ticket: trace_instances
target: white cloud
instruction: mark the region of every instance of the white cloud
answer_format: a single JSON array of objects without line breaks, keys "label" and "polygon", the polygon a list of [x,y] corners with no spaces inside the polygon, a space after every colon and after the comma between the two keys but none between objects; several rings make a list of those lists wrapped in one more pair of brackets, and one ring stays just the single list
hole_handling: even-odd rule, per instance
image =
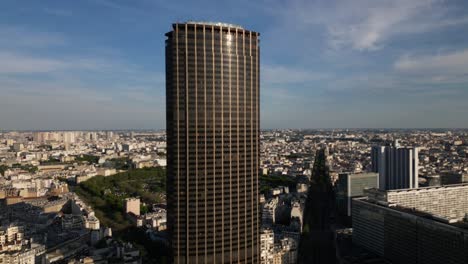
[{"label": "white cloud", "polygon": [[31,55],[33,52],[5,51],[0,50],[0,92],[4,96],[0,96],[0,120],[4,120],[2,126],[14,129],[37,129],[104,128],[145,128],[158,127],[164,122],[164,91],[163,87],[164,75],[124,61],[119,56],[100,56],[94,57],[69,54],[65,56],[47,56]]},{"label": "white cloud", "polygon": [[442,54],[423,56],[412,56],[406,55],[401,57],[395,62],[394,67],[397,71],[412,73],[420,73],[433,74],[434,72],[438,73],[449,74],[468,74],[468,49],[464,50]]},{"label": "white cloud", "polygon": [[0,74],[19,74],[42,73],[53,73],[58,72],[76,74],[76,70],[83,70],[97,73],[118,74],[120,77],[125,78],[139,77],[144,76],[147,81],[152,82],[164,80],[161,76],[161,74],[153,73],[150,74],[145,71],[142,71],[137,65],[133,65],[128,63],[124,63],[114,58],[91,58],[75,56],[49,57],[45,57],[33,56],[26,53],[0,51]]},{"label": "white cloud", "polygon": [[336,46],[347,45],[351,45],[354,49],[361,50],[374,50],[380,48],[381,43],[393,34],[397,33],[399,27],[402,27],[409,22],[416,22],[412,20],[419,15],[430,9],[434,1],[428,0],[417,0],[409,1],[405,0],[399,1],[379,1],[380,5],[376,5],[374,1],[364,1],[352,1],[355,5],[350,12],[355,11],[354,15],[343,17],[338,17],[338,23],[328,26],[328,30],[331,38],[332,45]]},{"label": "white cloud", "polygon": [[425,32],[440,28],[468,24],[468,17],[450,17],[451,10],[442,0],[384,0],[320,1],[292,0],[284,7],[273,11],[282,15],[282,23],[286,23],[291,27],[309,30],[311,26],[320,26],[324,28],[327,36],[329,45],[334,48],[350,48],[361,51],[368,50],[376,50],[382,48],[386,41],[397,35],[402,34]]},{"label": "white cloud", "polygon": [[4,52],[0,51],[0,74],[18,74],[25,73],[23,74],[34,73],[48,73],[65,70],[76,69],[95,71],[111,71],[112,69],[116,70],[116,65],[102,59],[74,58],[63,58],[57,59],[57,58],[30,56],[32,55],[15,52]]},{"label": "white cloud", "polygon": [[38,58],[14,53],[4,52],[0,52],[0,73],[6,74],[13,73],[42,73],[54,71],[65,68],[67,64],[61,61],[52,59]]}]

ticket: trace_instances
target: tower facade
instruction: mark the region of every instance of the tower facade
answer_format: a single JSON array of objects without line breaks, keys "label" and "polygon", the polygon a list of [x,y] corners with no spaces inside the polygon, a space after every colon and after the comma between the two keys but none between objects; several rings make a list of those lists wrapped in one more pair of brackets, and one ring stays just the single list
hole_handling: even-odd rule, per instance
[{"label": "tower facade", "polygon": [[259,34],[231,24],[197,22],[173,23],[173,30],[166,34],[166,78],[167,172],[168,225],[174,259],[174,263],[258,263],[260,255],[259,250],[259,190],[258,179],[259,157]]},{"label": "tower facade", "polygon": [[382,153],[386,152],[385,151],[385,147],[383,146],[372,146],[371,151],[371,172],[372,172],[379,173],[380,159],[382,157]]},{"label": "tower facade", "polygon": [[418,158],[419,148],[415,147],[401,147],[397,141],[392,146],[376,146],[372,147],[371,157],[372,161],[372,172],[379,172],[378,183],[379,189],[384,190],[418,188],[418,180],[419,162]]}]

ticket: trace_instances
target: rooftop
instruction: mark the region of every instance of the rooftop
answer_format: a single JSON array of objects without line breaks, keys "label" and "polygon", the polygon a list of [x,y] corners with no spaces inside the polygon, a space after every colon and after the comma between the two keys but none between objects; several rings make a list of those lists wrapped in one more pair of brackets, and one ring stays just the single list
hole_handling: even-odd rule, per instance
[{"label": "rooftop", "polygon": [[459,183],[457,184],[453,184],[436,186],[432,186],[415,188],[400,189],[386,190],[380,190],[376,189],[376,191],[383,193],[401,193],[414,192],[425,191],[438,190],[442,190],[451,189],[459,187],[463,188],[468,187],[468,183]]},{"label": "rooftop", "polygon": [[216,26],[229,27],[233,28],[244,29],[242,26],[234,24],[220,22],[204,21],[188,21],[185,23],[189,24],[206,25]]},{"label": "rooftop", "polygon": [[436,222],[459,228],[468,230],[468,223],[466,219],[444,218],[446,217],[437,216],[428,212],[422,211],[415,208],[410,208],[398,205],[399,204],[388,204],[367,198],[366,196],[361,198],[356,198],[355,200],[372,204],[377,206],[386,208],[404,213],[405,213],[426,219],[435,221]]}]

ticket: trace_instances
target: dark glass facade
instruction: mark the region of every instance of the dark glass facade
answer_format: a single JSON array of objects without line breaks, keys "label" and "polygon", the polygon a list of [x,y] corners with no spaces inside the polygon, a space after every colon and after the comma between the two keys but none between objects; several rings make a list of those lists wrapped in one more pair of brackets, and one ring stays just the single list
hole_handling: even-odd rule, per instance
[{"label": "dark glass facade", "polygon": [[168,220],[174,263],[259,263],[259,190],[258,179],[259,157],[259,34],[234,25],[192,22],[173,24],[173,30],[166,34],[166,86],[168,169],[167,189],[168,203]]}]

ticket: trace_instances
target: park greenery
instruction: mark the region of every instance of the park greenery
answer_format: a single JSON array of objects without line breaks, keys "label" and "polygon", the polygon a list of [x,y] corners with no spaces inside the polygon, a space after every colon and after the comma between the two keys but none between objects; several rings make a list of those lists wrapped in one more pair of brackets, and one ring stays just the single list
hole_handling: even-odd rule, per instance
[{"label": "park greenery", "polygon": [[265,176],[267,175],[263,175],[261,176],[260,177],[260,192],[263,194],[268,194],[271,189],[274,188],[281,186],[285,186],[291,188],[295,188],[295,181],[292,177],[285,175],[271,175]]},{"label": "park greenery", "polygon": [[3,177],[5,173],[5,171],[9,169],[9,167],[5,165],[0,165],[0,173]]},{"label": "park greenery", "polygon": [[[89,205],[92,207],[96,215],[104,226],[112,227],[115,238],[121,240],[131,242],[141,250],[143,259],[149,263],[154,260],[158,263],[165,263],[168,261],[167,256],[167,249],[159,242],[153,241],[145,234],[144,229],[133,227],[127,219],[125,215],[123,206],[125,198],[134,197],[140,197],[142,202],[141,211],[143,213],[148,211],[149,205],[163,202],[164,196],[166,192],[166,171],[161,168],[146,168],[142,169],[133,169],[110,176],[106,177],[102,176],[96,176],[74,187],[74,191]],[[269,175],[267,176],[260,176],[260,184],[262,193],[268,193],[270,189],[280,186],[287,186],[291,187],[295,185],[295,181],[292,177],[285,175]],[[119,159],[120,164],[125,164],[125,159]]]},{"label": "park greenery", "polygon": [[83,155],[75,156],[75,160],[73,161],[61,162],[60,158],[56,157],[49,157],[49,159],[41,161],[41,165],[48,165],[67,164],[71,164],[75,163],[82,164],[97,164],[99,160],[99,158],[100,157],[92,155],[84,154]]},{"label": "park greenery", "polygon": [[[16,163],[12,165],[11,164],[11,168],[17,168],[26,171],[30,173],[34,173],[37,172],[38,168],[39,167],[29,164],[24,164]],[[10,169],[10,167],[5,165],[0,165],[0,173],[3,177],[4,176],[6,170]]]},{"label": "park greenery", "polygon": [[62,164],[59,158],[51,156],[52,157],[50,157],[46,160],[44,160],[40,161],[40,164],[43,165],[55,165]]},{"label": "park greenery", "polygon": [[31,165],[27,164],[29,165],[24,165],[20,167],[20,168],[29,172],[30,173],[36,173],[38,171],[38,167],[36,166]]},{"label": "park greenery", "polygon": [[22,170],[26,171],[30,173],[34,173],[37,172],[38,168],[39,167],[29,164],[24,164],[16,163],[12,165],[12,168],[18,168]]},{"label": "park greenery", "polygon": [[89,205],[92,207],[96,215],[104,226],[112,227],[115,239],[131,242],[140,250],[144,263],[168,263],[167,252],[169,252],[163,243],[156,241],[152,241],[146,234],[144,229],[138,228],[131,225],[124,212],[124,202],[125,198],[134,197],[140,197],[142,202],[141,209],[141,213],[146,213],[151,204],[164,202],[166,189],[166,171],[162,168],[145,168],[141,169],[133,169],[110,176],[106,177],[102,176],[96,176],[74,187],[74,191]]},{"label": "park greenery", "polygon": [[86,162],[90,164],[97,164],[99,160],[99,158],[100,157],[91,155],[83,154],[84,155],[76,156],[75,161],[80,162]]},{"label": "park greenery", "polygon": [[[130,225],[123,211],[123,204],[125,199],[131,197],[140,197],[142,203],[151,204],[163,202],[166,189],[166,173],[164,169],[160,168],[145,168],[143,169],[134,169],[111,176],[106,177],[102,176],[97,176],[79,184],[75,188],[75,192],[88,204],[94,209],[96,215],[105,226],[109,226],[118,231],[126,228]],[[146,206],[142,206],[144,211],[147,211]]]},{"label": "park greenery", "polygon": [[113,158],[106,161],[104,165],[108,167],[114,168],[118,170],[128,170],[132,168],[132,161],[127,157],[123,157],[121,158]]}]

